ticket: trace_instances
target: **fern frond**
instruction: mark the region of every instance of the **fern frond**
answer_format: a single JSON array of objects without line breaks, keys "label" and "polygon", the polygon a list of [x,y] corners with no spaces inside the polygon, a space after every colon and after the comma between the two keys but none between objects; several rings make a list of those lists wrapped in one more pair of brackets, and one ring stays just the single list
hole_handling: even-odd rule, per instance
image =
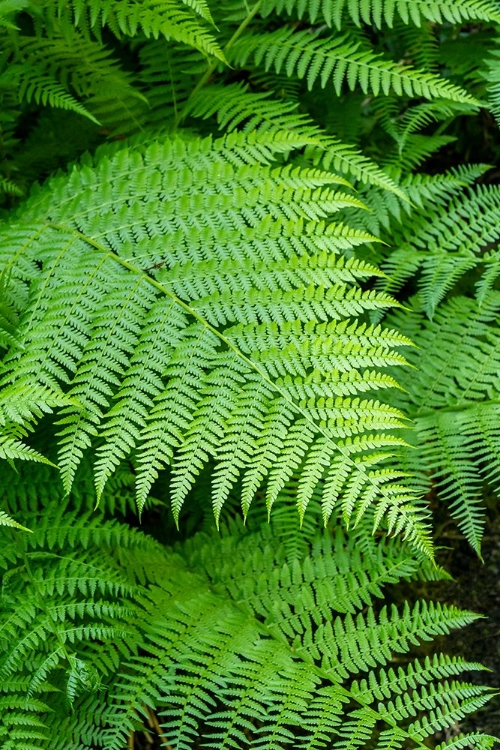
[{"label": "fern frond", "polygon": [[95,34],[106,26],[117,36],[137,37],[141,32],[146,38],[157,39],[161,37],[168,41],[179,42],[223,61],[225,57],[210,29],[213,23],[208,4],[203,0],[148,0],[138,3],[133,0],[126,0],[118,4],[106,2],[106,0],[78,0],[69,6],[57,4],[45,6],[45,23],[64,26],[70,29],[73,25],[79,28],[91,28]]},{"label": "fern frond", "polygon": [[326,169],[330,167],[358,180],[374,184],[405,197],[394,181],[374,164],[367,159],[354,148],[328,135],[313,123],[311,118],[297,111],[298,102],[275,99],[272,93],[264,92],[257,93],[249,91],[247,87],[240,84],[227,84],[223,86],[212,85],[205,87],[191,96],[184,109],[185,115],[205,118],[216,115],[219,126],[229,132],[239,127],[246,133],[259,132],[278,135],[289,132],[295,133],[303,139],[304,146],[317,164],[322,164]]},{"label": "fern frond", "polygon": [[22,441],[8,434],[0,435],[0,459],[12,461],[19,460],[28,460],[37,461],[45,463],[51,463],[37,451],[23,443]]},{"label": "fern frond", "polygon": [[[393,307],[392,297],[359,286],[361,281],[379,272],[370,265],[345,258],[343,253],[372,237],[340,224],[324,222],[329,215],[354,201],[329,187],[332,176],[320,170],[265,167],[275,150],[290,150],[290,137],[233,134],[218,142],[175,139],[118,151],[93,169],[86,167],[54,182],[28,205],[21,221],[34,227],[30,242],[16,249],[26,262],[42,261],[43,268],[20,327],[21,350],[11,353],[5,384],[36,376],[43,387],[60,383],[74,403],[62,410],[58,463],[68,492],[83,455],[98,435],[95,469],[98,495],[119,463],[130,455],[136,459],[138,504],[141,508],[161,467],[172,466],[172,503],[176,517],[202,466],[215,459],[212,497],[216,518],[234,483],[246,476],[246,508],[257,490],[266,485],[268,507],[305,460],[310,467],[318,450],[325,452],[301,491],[301,513],[333,458],[338,475],[325,506],[325,520],[345,489],[350,488],[342,502],[346,519],[358,517],[373,502],[382,501],[394,527],[425,546],[425,526],[395,474],[377,468],[376,453],[393,450],[395,438],[386,433],[404,424],[399,412],[374,399],[360,397],[365,390],[393,387],[395,380],[377,376],[378,368],[406,363],[393,349],[409,342],[388,331],[355,320],[367,311]],[[16,265],[12,265],[14,230],[5,244],[4,264],[16,276]]]},{"label": "fern frond", "polygon": [[26,437],[33,429],[35,423],[46,414],[51,414],[56,409],[72,403],[59,389],[20,380],[17,384],[2,389],[0,397],[0,459],[15,460],[32,460],[48,464],[52,463],[32,447],[22,442],[22,438]]},{"label": "fern frond", "polygon": [[143,112],[143,119],[148,126],[158,129],[168,127],[169,121],[176,123],[179,119],[181,112],[185,111],[186,103],[191,96],[196,85],[203,75],[206,69],[206,60],[202,53],[196,50],[177,43],[164,44],[163,40],[151,40],[146,44],[142,45],[138,52],[141,65],[139,80],[143,93],[147,100],[149,108],[148,113]]},{"label": "fern frond", "polygon": [[[481,667],[459,658],[440,655],[420,661],[408,657],[396,671],[392,665],[393,654],[408,652],[411,645],[472,621],[476,616],[453,608],[421,602],[412,607],[373,609],[373,597],[383,596],[382,586],[418,573],[419,561],[400,545],[384,537],[374,540],[362,535],[367,548],[363,550],[356,533],[347,535],[335,519],[332,534],[313,523],[295,554],[290,558],[286,527],[294,520],[290,508],[281,504],[272,529],[265,523],[249,531],[233,521],[221,534],[199,534],[173,552],[129,529],[94,518],[91,533],[87,533],[88,516],[68,519],[71,537],[57,531],[68,510],[51,505],[42,525],[23,545],[3,544],[1,560],[8,568],[9,607],[2,620],[2,630],[9,642],[1,641],[4,694],[13,706],[31,688],[32,711],[41,723],[39,748],[62,748],[62,737],[72,736],[84,747],[120,750],[132,731],[140,729],[150,710],[156,711],[168,741],[182,750],[193,747],[202,729],[207,747],[236,748],[248,737],[261,747],[280,748],[294,736],[303,748],[322,748],[326,742],[341,745],[393,738],[416,741],[419,748],[435,730],[490,696],[482,687],[457,681],[463,671]],[[52,700],[55,716],[46,710],[49,691],[68,692],[74,708],[69,713],[60,698]],[[138,583],[134,570],[138,554],[147,560],[143,582]],[[44,566],[44,577],[29,578],[30,559]],[[33,657],[43,633],[45,661]],[[75,627],[83,616],[89,619],[85,630]],[[124,625],[133,609],[134,625]],[[45,612],[56,615],[49,627]],[[8,729],[10,715],[1,716]]]},{"label": "fern frond", "polygon": [[481,259],[482,271],[481,277],[476,284],[476,297],[479,305],[483,305],[490,295],[493,290],[500,275],[500,250],[493,250],[484,253]]},{"label": "fern frond", "polygon": [[[52,502],[62,504],[67,503],[67,497],[59,480],[57,467],[53,463],[28,461],[24,464],[22,474],[16,471],[15,466],[3,464],[2,475],[4,479],[4,486],[2,499],[5,510],[11,515],[39,511]],[[135,478],[130,465],[122,464],[107,484],[101,500],[101,505],[104,510],[112,515],[124,516],[136,510],[132,490]],[[71,507],[76,511],[85,513],[93,509],[95,504],[95,492],[92,466],[86,463],[81,466],[77,474],[70,496]],[[157,497],[149,498],[148,505],[158,501]],[[53,458],[52,451],[48,458]]]},{"label": "fern frond", "polygon": [[[399,183],[407,199],[403,201],[394,194],[371,186],[360,186],[359,196],[368,210],[350,210],[349,215],[349,224],[381,238],[390,246],[396,246],[400,238],[409,238],[403,227],[410,218],[416,230],[420,231],[423,215],[436,210],[445,210],[453,197],[460,195],[465,187],[470,186],[490,168],[486,165],[468,165],[450,170],[445,174],[431,175],[420,173],[406,175]],[[493,256],[488,264],[484,255],[483,261],[484,267],[490,269],[491,283],[495,282],[495,268]],[[417,252],[407,251],[406,258],[415,263],[415,269],[419,267],[420,257]],[[382,256],[391,257],[386,251],[374,248],[373,258],[380,262]],[[394,283],[394,276],[390,276],[388,286]]]},{"label": "fern frond", "polygon": [[310,90],[316,82],[323,88],[331,83],[338,96],[345,83],[351,91],[359,86],[364,93],[370,92],[377,96],[381,92],[387,95],[392,91],[399,95],[405,94],[411,97],[442,98],[470,105],[478,105],[477,101],[463,90],[440,77],[404,66],[385,59],[357,37],[348,35],[324,37],[309,30],[297,31],[293,28],[284,27],[273,32],[249,34],[241,37],[231,48],[229,55],[230,62],[244,66],[250,59],[257,66],[262,66],[267,70],[273,68],[278,74],[283,69],[288,76],[296,76],[307,81],[307,85]]},{"label": "fern frond", "polygon": [[397,152],[391,154],[387,154],[386,162],[387,166],[397,169],[401,169],[404,173],[410,173],[414,171],[433,155],[441,149],[452,144],[456,140],[453,136],[441,135],[431,135],[427,136],[417,135],[407,135],[402,142],[401,151],[398,147]]},{"label": "fern frond", "polygon": [[15,24],[15,14],[26,9],[29,3],[29,0],[3,0],[0,4],[0,27],[1,27],[16,31],[17,27]]},{"label": "fern frond", "polygon": [[500,66],[500,50],[497,49],[499,39],[495,39],[496,44],[488,51],[490,56],[485,59],[486,71],[482,74],[489,85],[487,89],[490,108],[498,123],[500,120],[500,86],[499,82],[500,78],[499,74]]},{"label": "fern frond", "polygon": [[490,750],[496,744],[497,740],[495,737],[479,733],[472,733],[466,736],[461,734],[448,741],[444,742],[437,746],[436,750],[461,750],[462,748],[471,746],[479,748],[481,750]]},{"label": "fern frond", "polygon": [[6,526],[26,531],[31,531],[31,530],[22,525],[17,522],[6,513],[0,510],[0,526]]},{"label": "fern frond", "polygon": [[460,114],[471,114],[471,108],[465,105],[441,100],[420,103],[412,107],[408,107],[404,113],[400,114],[397,107],[397,102],[394,98],[382,97],[372,103],[372,107],[380,123],[384,129],[397,144],[394,153],[387,153],[382,157],[384,165],[390,165],[406,173],[410,173],[427,157],[443,146],[453,142],[454,138],[440,133],[445,128],[443,123],[438,134],[424,135],[417,132],[433,122],[450,122]]},{"label": "fern frond", "polygon": [[[428,472],[439,489],[439,497],[449,504],[451,513],[474,549],[479,552],[484,520],[482,501],[482,486],[486,481],[496,490],[500,476],[500,433],[498,428],[500,408],[498,400],[498,373],[500,368],[498,338],[498,314],[500,302],[498,292],[493,292],[481,303],[462,297],[454,297],[438,308],[434,321],[424,321],[423,316],[414,315],[412,322],[399,319],[407,336],[410,328],[418,349],[409,353],[409,359],[418,369],[411,382],[402,380],[408,391],[397,400],[413,417],[417,431],[417,449],[414,455],[409,454],[406,459],[417,472]],[[439,349],[441,356],[435,357]]]},{"label": "fern frond", "polygon": [[[141,108],[144,109],[145,100],[137,89],[132,86],[131,76],[127,74],[111,56],[111,51],[98,42],[87,38],[76,30],[59,37],[33,37],[18,35],[15,42],[14,62],[7,71],[12,78],[18,70],[21,78],[17,83],[20,99],[25,98],[29,101],[33,98],[56,107],[62,107],[85,115],[107,127],[112,127],[137,118]],[[61,92],[62,100],[50,92]],[[47,86],[50,93],[43,94]]]},{"label": "fern frond", "polygon": [[0,180],[0,191],[7,195],[18,197],[22,196],[23,192],[21,188],[12,180],[7,178],[1,177]]},{"label": "fern frond", "polygon": [[381,287],[391,292],[401,289],[406,280],[420,271],[419,285],[422,303],[427,314],[432,317],[438,304],[465,273],[476,267],[480,268],[483,262],[487,268],[491,261],[490,256],[481,257],[481,252],[500,238],[498,227],[498,188],[494,185],[485,185],[459,194],[450,201],[445,212],[441,207],[435,209],[429,208],[426,212],[414,217],[410,234],[403,226],[394,236],[399,248],[391,253],[382,266],[390,281],[381,283]]},{"label": "fern frond", "polygon": [[446,21],[453,24],[474,20],[482,20],[494,23],[500,23],[500,15],[497,5],[489,0],[462,0],[458,3],[453,0],[440,0],[436,3],[425,0],[341,0],[333,3],[328,0],[269,0],[264,0],[262,12],[265,16],[273,11],[296,16],[301,19],[305,17],[313,24],[320,20],[324,21],[328,26],[334,26],[339,29],[344,27],[348,17],[358,26],[362,24],[373,25],[380,29],[384,23],[391,28],[398,16],[407,26],[411,23],[418,27],[425,20],[440,24]]},{"label": "fern frond", "polygon": [[58,82],[56,78],[39,71],[34,67],[17,64],[12,64],[7,71],[0,76],[0,84],[4,87],[16,89],[18,93],[19,101],[35,102],[44,105],[73,111],[89,119],[97,124],[97,121],[90,112]]},{"label": "fern frond", "polygon": [[416,25],[410,21],[406,22],[400,18],[396,17],[390,29],[384,29],[384,48],[403,55],[404,60],[413,66],[426,72],[436,74],[440,73],[440,45],[436,33],[436,25],[432,22],[425,20],[420,25]]}]

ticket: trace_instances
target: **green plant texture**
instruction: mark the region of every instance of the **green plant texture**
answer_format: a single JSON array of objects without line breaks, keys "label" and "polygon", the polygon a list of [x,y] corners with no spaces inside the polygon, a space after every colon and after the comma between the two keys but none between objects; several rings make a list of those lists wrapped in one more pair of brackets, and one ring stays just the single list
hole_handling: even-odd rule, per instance
[{"label": "green plant texture", "polygon": [[0,570],[0,746],[6,750],[132,750],[146,747],[281,750],[381,750],[492,748],[495,737],[460,729],[468,714],[482,708],[494,695],[469,676],[482,665],[446,651],[446,634],[475,621],[480,615],[405,593],[450,577],[438,563],[433,512],[448,514],[479,556],[485,524],[485,494],[494,498],[500,482],[500,195],[494,165],[500,154],[500,5],[497,0],[144,0],[0,0]]}]

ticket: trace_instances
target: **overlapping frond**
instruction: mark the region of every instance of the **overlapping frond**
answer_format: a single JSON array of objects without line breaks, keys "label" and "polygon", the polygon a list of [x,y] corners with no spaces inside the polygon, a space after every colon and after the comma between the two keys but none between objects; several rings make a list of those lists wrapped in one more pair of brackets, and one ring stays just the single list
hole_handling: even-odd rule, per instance
[{"label": "overlapping frond", "polygon": [[500,239],[499,222],[499,191],[497,185],[485,185],[461,192],[450,200],[445,210],[442,206],[429,207],[423,212],[418,212],[412,216],[411,228],[403,224],[393,232],[396,249],[389,254],[382,266],[389,280],[381,284],[382,288],[393,293],[401,289],[409,278],[417,277],[421,303],[428,316],[432,316],[438,304],[461,278],[472,269],[484,267],[486,273],[493,273],[491,250]]},{"label": "overlapping frond", "polygon": [[69,110],[97,122],[86,108],[70,93],[64,87],[57,79],[50,75],[45,74],[43,70],[39,70],[34,66],[14,62],[9,65],[9,68],[0,74],[0,83],[3,88],[10,88],[17,93],[20,101],[34,102],[38,104]]},{"label": "overlapping frond", "polygon": [[417,447],[406,454],[405,461],[414,473],[427,474],[437,489],[439,499],[449,504],[451,513],[472,546],[479,552],[484,525],[483,488],[485,483],[498,490],[500,475],[500,366],[499,321],[500,299],[498,292],[490,292],[482,304],[458,295],[439,307],[432,322],[420,314],[398,319],[398,324],[407,335],[411,335],[418,348],[409,353],[409,359],[417,369],[410,380],[402,379],[407,389],[398,399],[400,405],[410,413],[415,423]]},{"label": "overlapping frond", "polygon": [[397,64],[378,53],[363,39],[354,35],[325,36],[310,29],[298,30],[285,26],[275,31],[242,35],[228,53],[230,61],[242,66],[250,60],[257,66],[262,66],[267,70],[274,69],[278,74],[283,70],[290,76],[294,75],[306,80],[309,90],[316,82],[323,88],[330,84],[339,96],[345,84],[352,91],[358,86],[365,93],[377,95],[381,92],[386,95],[393,91],[397,94],[431,99],[442,98],[470,105],[478,105],[477,101],[464,90],[452,84],[442,77],[414,69],[408,65]]},{"label": "overlapping frond", "polygon": [[391,432],[405,424],[401,413],[364,392],[391,389],[396,383],[382,368],[406,363],[396,350],[408,339],[362,320],[367,312],[394,306],[391,296],[361,287],[363,282],[380,274],[375,266],[345,252],[370,239],[370,235],[330,221],[336,210],[360,203],[334,186],[343,181],[317,169],[267,166],[276,150],[289,151],[295,139],[235,134],[216,142],[176,138],[120,150],[94,167],[83,168],[53,182],[31,200],[4,243],[3,265],[11,275],[12,293],[25,286],[20,270],[23,264],[36,268],[18,334],[20,345],[9,354],[3,388],[12,389],[35,377],[42,388],[61,388],[72,402],[61,410],[58,462],[67,491],[86,450],[95,445],[95,473],[98,496],[121,461],[132,455],[137,468],[137,498],[141,508],[161,468],[171,466],[172,506],[176,517],[202,466],[214,461],[212,502],[217,517],[234,484],[242,480],[245,513],[257,491],[265,489],[268,508],[299,469],[303,473],[298,505],[302,516],[317,485],[324,482],[324,518],[340,502],[346,519],[357,518],[375,501],[394,530],[402,530],[419,545],[426,544],[424,526],[397,474],[377,466],[399,441]]},{"label": "overlapping frond", "polygon": [[[157,546],[145,536],[134,534],[132,530],[112,522],[103,526],[101,520],[69,511],[65,505],[49,506],[42,519],[28,516],[32,529],[29,542],[19,536],[19,531],[3,531],[0,564],[3,580],[0,632],[0,701],[5,709],[0,712],[0,740],[3,747],[48,748],[60,738],[54,725],[49,727],[55,716],[64,714],[81,694],[100,695],[100,679],[118,667],[119,660],[138,644],[137,630],[131,621],[134,614],[133,599],[138,587],[124,560],[120,560],[116,550],[142,551],[144,560]],[[93,666],[92,659],[101,656],[100,671]],[[90,657],[83,653],[87,647]],[[102,653],[104,643],[108,649]]]},{"label": "overlapping frond", "polygon": [[28,529],[17,522],[11,517],[6,513],[0,509],[0,526],[6,526],[27,531]]},{"label": "overlapping frond", "polygon": [[[384,585],[419,574],[420,561],[394,540],[364,538],[360,548],[358,534],[347,535],[336,522],[332,531],[318,532],[314,522],[293,555],[286,538],[292,509],[283,507],[271,526],[255,524],[250,532],[234,521],[221,535],[200,533],[174,552],[119,524],[69,513],[65,507],[49,505],[42,523],[23,542],[4,540],[0,561],[6,572],[0,630],[0,666],[2,698],[15,710],[1,713],[0,737],[11,739],[20,711],[27,715],[17,736],[26,748],[61,750],[68,735],[79,748],[121,750],[133,730],[139,730],[153,711],[166,742],[186,750],[200,740],[204,747],[237,748],[251,740],[257,747],[284,748],[293,739],[297,746],[313,750],[326,744],[373,742],[397,748],[410,740],[422,749],[427,738],[490,699],[488,690],[459,680],[462,672],[482,667],[455,656],[414,659],[408,654],[412,646],[475,620],[475,614],[424,602],[402,608],[384,607],[377,613],[372,600],[382,595]],[[471,736],[471,745],[488,742],[486,735]],[[392,658],[405,653],[405,663],[395,669]],[[30,570],[35,561],[44,575],[33,576]]]},{"label": "overlapping frond", "polygon": [[[349,224],[382,239],[385,244],[373,245],[373,257],[377,262],[390,264],[392,255],[398,252],[398,243],[404,246],[413,239],[407,225],[415,226],[417,234],[422,230],[425,216],[446,212],[447,208],[455,198],[463,195],[464,189],[474,184],[489,169],[487,165],[475,164],[459,166],[441,174],[431,175],[417,172],[406,175],[398,180],[405,197],[404,201],[394,193],[369,185],[360,186],[357,194],[365,206],[363,210],[353,209],[349,210]],[[396,281],[394,273],[381,280],[381,284],[392,287]],[[416,249],[413,256],[417,268],[422,261],[424,253],[420,256]],[[492,254],[489,263],[492,274],[494,258]],[[487,258],[483,255],[482,265],[487,268]],[[348,216],[341,213],[343,220]],[[394,170],[393,166],[389,174]]]},{"label": "overlapping frond", "polygon": [[238,128],[247,133],[260,132],[280,137],[285,133],[291,132],[302,138],[306,151],[316,162],[326,168],[331,168],[357,180],[377,185],[384,189],[399,194],[404,200],[404,195],[393,180],[375,164],[359,153],[357,149],[327,134],[313,122],[312,118],[298,111],[299,103],[289,100],[277,99],[272,92],[250,92],[247,86],[239,84],[208,85],[190,97],[184,109],[184,114],[202,118],[216,116],[219,127],[225,131],[230,132]]},{"label": "overlapping frond", "polygon": [[143,115],[143,119],[149,127],[163,128],[177,122],[196,86],[206,68],[206,61],[201,52],[177,43],[165,44],[163,40],[151,40],[139,49],[139,55],[141,66],[139,77],[140,84],[148,103],[148,110]]},{"label": "overlapping frond", "polygon": [[384,166],[410,176],[416,173],[416,168],[430,156],[438,152],[440,148],[454,142],[455,137],[440,133],[423,134],[422,130],[434,122],[442,122],[441,130],[456,117],[462,114],[470,114],[472,107],[454,102],[439,100],[433,100],[419,103],[408,107],[401,115],[396,97],[381,97],[373,101],[372,106],[378,122],[394,142],[393,148],[380,155]]},{"label": "overlapping frond", "polygon": [[69,109],[94,119],[109,128],[129,120],[133,122],[145,101],[137,89],[132,86],[132,79],[111,56],[111,51],[97,41],[87,38],[76,30],[57,37],[17,36],[12,40],[12,60],[3,76],[17,88],[19,99],[35,100],[51,106]]},{"label": "overlapping frond", "polygon": [[440,24],[444,22],[455,24],[472,20],[481,20],[493,23],[500,23],[500,12],[496,3],[488,0],[440,0],[436,2],[432,0],[338,0],[334,2],[330,0],[263,0],[263,14],[273,11],[295,15],[299,18],[306,17],[312,24],[322,20],[329,26],[334,26],[341,29],[349,18],[357,25],[366,24],[381,28],[384,23],[391,28],[398,17],[407,25],[421,26],[424,20]]},{"label": "overlapping frond", "polygon": [[68,5],[49,3],[43,8],[45,24],[65,27],[69,30],[73,27],[87,29],[91,28],[94,34],[98,34],[104,27],[108,27],[116,36],[135,37],[142,33],[146,38],[157,39],[161,37],[168,41],[175,41],[197,49],[208,55],[224,60],[224,56],[214,35],[213,20],[206,0],[144,0],[140,2],[133,0],[123,0],[119,3],[102,0],[78,0]]},{"label": "overlapping frond", "polygon": [[498,37],[493,42],[489,51],[489,55],[485,61],[485,70],[483,73],[484,77],[488,83],[488,95],[490,107],[493,114],[498,123],[500,120],[500,77],[499,73],[500,69],[500,51],[498,48]]}]

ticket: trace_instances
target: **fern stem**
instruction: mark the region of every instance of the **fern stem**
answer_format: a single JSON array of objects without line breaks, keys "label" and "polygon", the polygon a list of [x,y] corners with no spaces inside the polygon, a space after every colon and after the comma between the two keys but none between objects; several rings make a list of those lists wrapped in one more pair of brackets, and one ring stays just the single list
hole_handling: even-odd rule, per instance
[{"label": "fern stem", "polygon": [[223,49],[224,52],[228,51],[241,35],[245,30],[249,24],[253,19],[260,9],[263,0],[258,0],[254,7],[249,12],[247,16],[234,33]]},{"label": "fern stem", "polygon": [[146,710],[148,717],[148,722],[152,728],[156,733],[160,740],[160,744],[167,750],[173,750],[172,746],[168,741],[166,736],[161,726],[155,713],[151,707],[147,706]]},{"label": "fern stem", "polygon": [[[175,120],[175,127],[177,127],[184,118],[189,102],[207,82],[211,77],[218,65],[218,60],[211,63],[190,94],[183,108]],[[258,0],[254,7],[250,10],[245,18],[222,49],[224,53],[228,51],[238,39],[248,26],[259,11],[262,4],[262,0]]]}]

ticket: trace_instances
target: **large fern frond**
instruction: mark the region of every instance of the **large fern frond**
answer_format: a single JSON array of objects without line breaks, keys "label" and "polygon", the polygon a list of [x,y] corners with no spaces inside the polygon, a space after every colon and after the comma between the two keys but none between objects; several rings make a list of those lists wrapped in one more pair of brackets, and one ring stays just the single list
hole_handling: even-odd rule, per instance
[{"label": "large fern frond", "polygon": [[359,181],[377,185],[404,198],[404,194],[390,177],[352,146],[344,143],[322,131],[310,117],[298,111],[298,102],[277,99],[272,92],[250,92],[247,86],[241,84],[210,85],[193,94],[184,106],[184,114],[204,118],[216,115],[219,128],[229,132],[237,128],[247,133],[256,131],[280,137],[289,132],[294,133],[302,138],[307,153],[315,162],[327,169],[331,168]]},{"label": "large fern frond", "polygon": [[62,412],[58,462],[68,491],[84,452],[94,443],[97,495],[120,462],[131,454],[136,462],[138,503],[141,508],[161,467],[172,466],[172,504],[176,517],[202,466],[214,460],[212,501],[217,518],[233,484],[242,479],[244,512],[258,490],[264,486],[268,507],[301,467],[303,479],[299,509],[302,515],[317,484],[324,481],[325,521],[336,503],[340,503],[347,521],[375,501],[392,528],[425,545],[424,526],[397,474],[379,468],[378,463],[399,441],[387,433],[405,424],[399,411],[362,393],[394,387],[395,383],[381,368],[406,362],[394,349],[408,342],[406,338],[362,321],[368,311],[393,307],[394,301],[386,294],[362,289],[361,282],[379,274],[377,268],[345,253],[371,237],[330,220],[335,210],[359,203],[335,188],[333,175],[316,170],[267,167],[274,151],[289,151],[295,139],[234,134],[216,143],[181,138],[118,150],[113,156],[52,182],[26,205],[16,227],[6,233],[2,260],[15,288],[25,289],[23,267],[35,268],[29,299],[18,330],[22,348],[14,349],[6,361],[5,389],[36,378],[42,387],[62,388],[71,402]]},{"label": "large fern frond", "polygon": [[[12,708],[1,713],[0,735],[7,744],[23,711],[26,717],[16,735],[27,750],[62,750],[69,735],[80,748],[120,750],[155,710],[166,740],[180,750],[187,750],[200,740],[205,747],[236,748],[250,739],[262,748],[284,748],[293,736],[299,746],[313,750],[333,741],[341,747],[346,739],[355,747],[371,741],[400,748],[406,741],[424,749],[426,739],[489,700],[488,690],[459,680],[462,672],[481,666],[446,654],[420,660],[409,656],[411,646],[473,621],[477,616],[454,608],[420,602],[413,606],[374,608],[371,600],[382,595],[382,586],[418,574],[420,562],[398,543],[346,534],[336,522],[331,530],[318,534],[315,522],[292,554],[285,529],[294,523],[289,511],[250,532],[233,522],[222,534],[199,534],[174,552],[117,523],[70,514],[65,507],[51,505],[29,538],[3,541],[0,562],[6,571],[0,625],[0,671],[4,705]],[[397,670],[392,662],[394,654],[406,655]],[[485,735],[478,735],[476,743],[492,744]],[[44,575],[33,575],[35,561]]]}]

